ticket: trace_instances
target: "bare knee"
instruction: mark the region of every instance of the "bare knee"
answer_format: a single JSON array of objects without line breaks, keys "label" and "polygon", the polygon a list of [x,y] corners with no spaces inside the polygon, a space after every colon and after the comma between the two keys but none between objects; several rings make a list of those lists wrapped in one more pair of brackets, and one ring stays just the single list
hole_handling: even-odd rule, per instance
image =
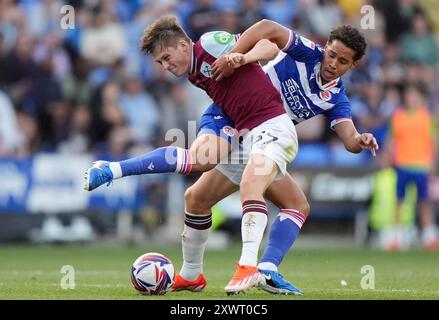
[{"label": "bare knee", "polygon": [[310,214],[310,205],[305,195],[299,195],[291,196],[284,195],[280,196],[277,194],[272,192],[268,194],[268,200],[269,200],[280,209],[289,209],[296,210],[307,216]]},{"label": "bare knee", "polygon": [[296,210],[307,216],[310,214],[310,206],[306,198],[303,199],[299,201],[298,202],[296,198],[295,200],[297,201],[286,201],[274,203],[276,205],[281,209],[289,209]]},{"label": "bare knee", "polygon": [[207,214],[211,212],[211,206],[212,206],[206,197],[204,197],[202,192],[198,189],[193,187],[189,187],[185,192],[184,196],[185,202],[185,211],[194,214],[198,214],[202,215]]},{"label": "bare knee", "polygon": [[301,203],[300,204],[296,210],[297,210],[306,216],[308,216],[309,215],[311,210],[309,202],[305,199],[306,200]]},{"label": "bare knee", "polygon": [[287,209],[291,209],[296,210],[307,216],[310,214],[310,205],[305,196],[299,200],[297,198],[293,201],[289,201],[285,203],[281,203],[280,206],[281,204],[280,208]]},{"label": "bare knee", "polygon": [[242,182],[240,184],[240,194],[241,202],[243,203],[244,201],[258,199],[250,187],[251,184],[250,183]]}]

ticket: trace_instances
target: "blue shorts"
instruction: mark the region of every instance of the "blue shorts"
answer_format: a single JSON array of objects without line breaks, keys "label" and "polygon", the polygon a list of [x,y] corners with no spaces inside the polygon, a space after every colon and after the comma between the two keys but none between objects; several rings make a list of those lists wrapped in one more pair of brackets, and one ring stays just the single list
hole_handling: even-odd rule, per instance
[{"label": "blue shorts", "polygon": [[220,108],[215,104],[211,104],[205,111],[200,119],[200,123],[197,135],[198,136],[202,134],[213,134],[225,139],[231,144],[236,132],[234,128],[234,122],[222,112]]},{"label": "blue shorts", "polygon": [[416,184],[417,192],[417,196],[419,200],[429,200],[428,191],[428,175],[427,171],[418,170],[418,171],[405,169],[398,167],[394,169],[396,169],[397,179],[397,197],[399,201],[403,200],[405,196],[406,188],[409,183],[412,182]]}]

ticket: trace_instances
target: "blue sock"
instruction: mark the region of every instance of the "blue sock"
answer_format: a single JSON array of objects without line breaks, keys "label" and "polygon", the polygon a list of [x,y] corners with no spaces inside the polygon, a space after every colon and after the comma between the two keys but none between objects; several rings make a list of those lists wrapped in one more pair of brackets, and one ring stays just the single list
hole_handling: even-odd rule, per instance
[{"label": "blue sock", "polygon": [[301,228],[306,219],[306,216],[296,210],[282,209],[270,229],[268,243],[261,260],[261,264],[267,262],[272,263],[277,267],[279,266],[286,254],[294,243]]},{"label": "blue sock", "polygon": [[161,147],[143,155],[119,162],[122,172],[122,176],[136,175],[147,174],[160,173],[177,172],[185,174],[189,173],[192,167],[190,154],[189,150],[177,147]]}]

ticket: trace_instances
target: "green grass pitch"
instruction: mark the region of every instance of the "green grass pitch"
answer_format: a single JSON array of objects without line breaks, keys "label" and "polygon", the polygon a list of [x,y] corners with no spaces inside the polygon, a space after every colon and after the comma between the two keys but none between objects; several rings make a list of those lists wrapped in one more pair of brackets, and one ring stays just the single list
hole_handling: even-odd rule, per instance
[{"label": "green grass pitch", "polygon": [[[280,269],[283,274],[306,293],[302,297],[273,295],[254,288],[243,294],[228,297],[222,290],[232,276],[240,251],[239,246],[217,251],[207,251],[205,255],[205,274],[209,283],[203,293],[180,292],[176,293],[170,292],[163,296],[146,297],[138,294],[131,285],[129,276],[131,264],[138,256],[146,252],[155,251],[166,255],[172,260],[177,271],[181,268],[180,246],[176,245],[172,247],[106,247],[94,246],[52,246],[42,247],[20,246],[0,246],[0,299],[45,299],[148,300],[152,299],[179,300],[194,299],[206,300],[249,299],[253,300],[288,299],[292,300],[309,299],[439,299],[439,253],[420,251],[414,251],[391,253],[362,249],[293,249],[285,259]],[[60,285],[63,275],[61,268],[65,265],[72,265],[75,271],[75,289],[62,289]],[[374,273],[374,289],[363,289],[361,283],[366,281],[364,277],[369,277],[367,283],[371,285],[371,272],[361,273],[362,266],[372,266]],[[342,279],[346,281],[346,285],[341,284]]]}]

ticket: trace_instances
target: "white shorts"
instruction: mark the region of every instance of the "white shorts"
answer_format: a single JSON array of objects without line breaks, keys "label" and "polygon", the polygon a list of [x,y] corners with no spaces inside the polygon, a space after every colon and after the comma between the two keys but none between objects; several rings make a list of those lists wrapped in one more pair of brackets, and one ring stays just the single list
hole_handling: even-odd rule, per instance
[{"label": "white shorts", "polygon": [[298,141],[295,126],[286,113],[264,122],[247,133],[243,135],[238,144],[234,146],[230,154],[222,160],[215,168],[226,176],[234,185],[239,185],[250,154],[261,154],[275,162],[278,167],[279,172],[275,179],[276,180],[282,179],[285,176],[287,165],[293,161],[298,151]]}]

